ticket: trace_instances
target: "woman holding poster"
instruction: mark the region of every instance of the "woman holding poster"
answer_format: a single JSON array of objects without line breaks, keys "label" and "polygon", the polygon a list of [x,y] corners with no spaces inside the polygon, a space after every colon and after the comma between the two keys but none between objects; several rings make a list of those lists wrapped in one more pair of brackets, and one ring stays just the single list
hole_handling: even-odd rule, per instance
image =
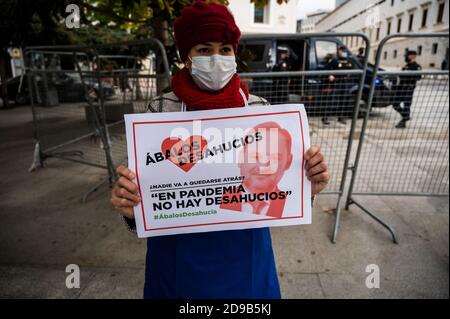
[{"label": "woman holding poster", "polygon": [[[254,228],[256,229],[235,230],[152,237],[148,238],[144,298],[281,298],[269,228]],[[177,46],[186,67],[173,76],[172,85],[173,91],[154,100],[149,106],[150,111],[158,110],[161,105],[163,112],[187,110],[204,110],[269,104],[263,99],[249,94],[248,89],[236,73],[235,55],[240,37],[240,32],[229,10],[223,5],[198,1],[193,6],[185,8],[175,22],[174,27]],[[132,182],[136,174],[123,166],[116,168],[120,177],[112,193],[111,203],[124,217],[132,230],[134,226],[133,206],[140,202],[137,185]],[[307,174],[312,184],[312,196],[323,190],[329,181],[330,175],[318,147],[313,145],[305,154]]]}]

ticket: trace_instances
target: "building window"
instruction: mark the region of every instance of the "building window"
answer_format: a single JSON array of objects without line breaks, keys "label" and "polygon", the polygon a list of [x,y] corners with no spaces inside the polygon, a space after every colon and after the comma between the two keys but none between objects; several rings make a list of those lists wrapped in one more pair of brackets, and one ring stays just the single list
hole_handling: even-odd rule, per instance
[{"label": "building window", "polygon": [[419,45],[417,49],[417,53],[419,56],[422,55],[422,49],[423,49],[422,45]]},{"label": "building window", "polygon": [[380,27],[377,27],[376,34],[376,40],[378,41],[380,37]]},{"label": "building window", "polygon": [[399,18],[398,21],[397,29],[397,33],[400,33],[401,32],[402,18]]},{"label": "building window", "polygon": [[386,60],[388,56],[388,52],[386,50],[383,55],[384,60]]},{"label": "building window", "polygon": [[331,55],[332,56],[336,56],[337,54],[337,44],[334,42],[328,41],[324,41],[320,40],[315,43],[316,47],[316,54],[317,62],[324,65],[327,63],[326,60],[327,56]]},{"label": "building window", "polygon": [[437,18],[437,23],[442,23],[443,21],[444,12],[445,6],[445,2],[443,1],[440,3],[439,4]]},{"label": "building window", "polygon": [[412,12],[409,16],[409,20],[408,31],[412,31],[413,29],[414,15]]},{"label": "building window", "polygon": [[438,48],[438,43],[433,43],[432,48],[432,53],[433,55],[437,54]]},{"label": "building window", "polygon": [[428,13],[428,8],[423,8],[422,20],[421,25],[422,28],[426,27],[427,23]]},{"label": "building window", "polygon": [[392,23],[391,21],[388,21],[387,28],[387,35],[390,35],[391,31],[391,27]]},{"label": "building window", "polygon": [[393,57],[394,59],[397,58],[398,54],[398,52],[399,51],[395,50],[393,52]]},{"label": "building window", "polygon": [[267,1],[269,2],[265,5],[261,7],[255,5],[254,10],[254,23],[268,24],[269,22],[269,13],[270,1]]}]

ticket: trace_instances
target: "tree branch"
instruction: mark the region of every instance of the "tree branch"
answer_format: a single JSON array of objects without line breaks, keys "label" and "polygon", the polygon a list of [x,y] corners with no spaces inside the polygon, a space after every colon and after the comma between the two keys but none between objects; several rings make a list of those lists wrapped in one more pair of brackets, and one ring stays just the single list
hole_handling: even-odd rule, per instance
[{"label": "tree branch", "polygon": [[141,23],[148,23],[148,20],[138,20],[125,17],[123,17],[117,14],[111,9],[96,7],[84,2],[83,1],[80,5],[85,8],[103,14],[107,15],[113,18],[124,22]]}]

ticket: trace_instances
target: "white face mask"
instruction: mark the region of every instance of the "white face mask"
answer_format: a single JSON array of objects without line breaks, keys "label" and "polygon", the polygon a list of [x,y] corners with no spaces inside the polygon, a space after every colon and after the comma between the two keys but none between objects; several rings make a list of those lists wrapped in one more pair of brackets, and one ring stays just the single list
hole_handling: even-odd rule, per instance
[{"label": "white face mask", "polygon": [[203,90],[213,91],[217,91],[225,87],[236,72],[237,65],[235,60],[235,56],[224,56],[217,54],[210,56],[196,56],[191,59],[191,74],[196,85]]}]

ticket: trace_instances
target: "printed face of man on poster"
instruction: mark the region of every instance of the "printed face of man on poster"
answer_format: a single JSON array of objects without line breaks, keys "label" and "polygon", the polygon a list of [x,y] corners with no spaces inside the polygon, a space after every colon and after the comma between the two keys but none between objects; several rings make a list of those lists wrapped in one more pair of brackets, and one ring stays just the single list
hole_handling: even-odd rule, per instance
[{"label": "printed face of man on poster", "polygon": [[[238,165],[241,176],[244,176],[243,185],[247,194],[254,194],[276,192],[280,192],[278,185],[284,174],[290,167],[292,160],[291,146],[292,142],[291,136],[288,131],[282,128],[276,122],[267,122],[256,125],[249,134],[259,131],[263,137],[260,141],[250,144],[246,144],[240,153]],[[273,200],[236,203],[222,203],[221,208],[252,213],[259,214],[280,218],[282,215],[286,198],[271,199]],[[225,194],[225,196],[239,195],[241,194]]]}]

